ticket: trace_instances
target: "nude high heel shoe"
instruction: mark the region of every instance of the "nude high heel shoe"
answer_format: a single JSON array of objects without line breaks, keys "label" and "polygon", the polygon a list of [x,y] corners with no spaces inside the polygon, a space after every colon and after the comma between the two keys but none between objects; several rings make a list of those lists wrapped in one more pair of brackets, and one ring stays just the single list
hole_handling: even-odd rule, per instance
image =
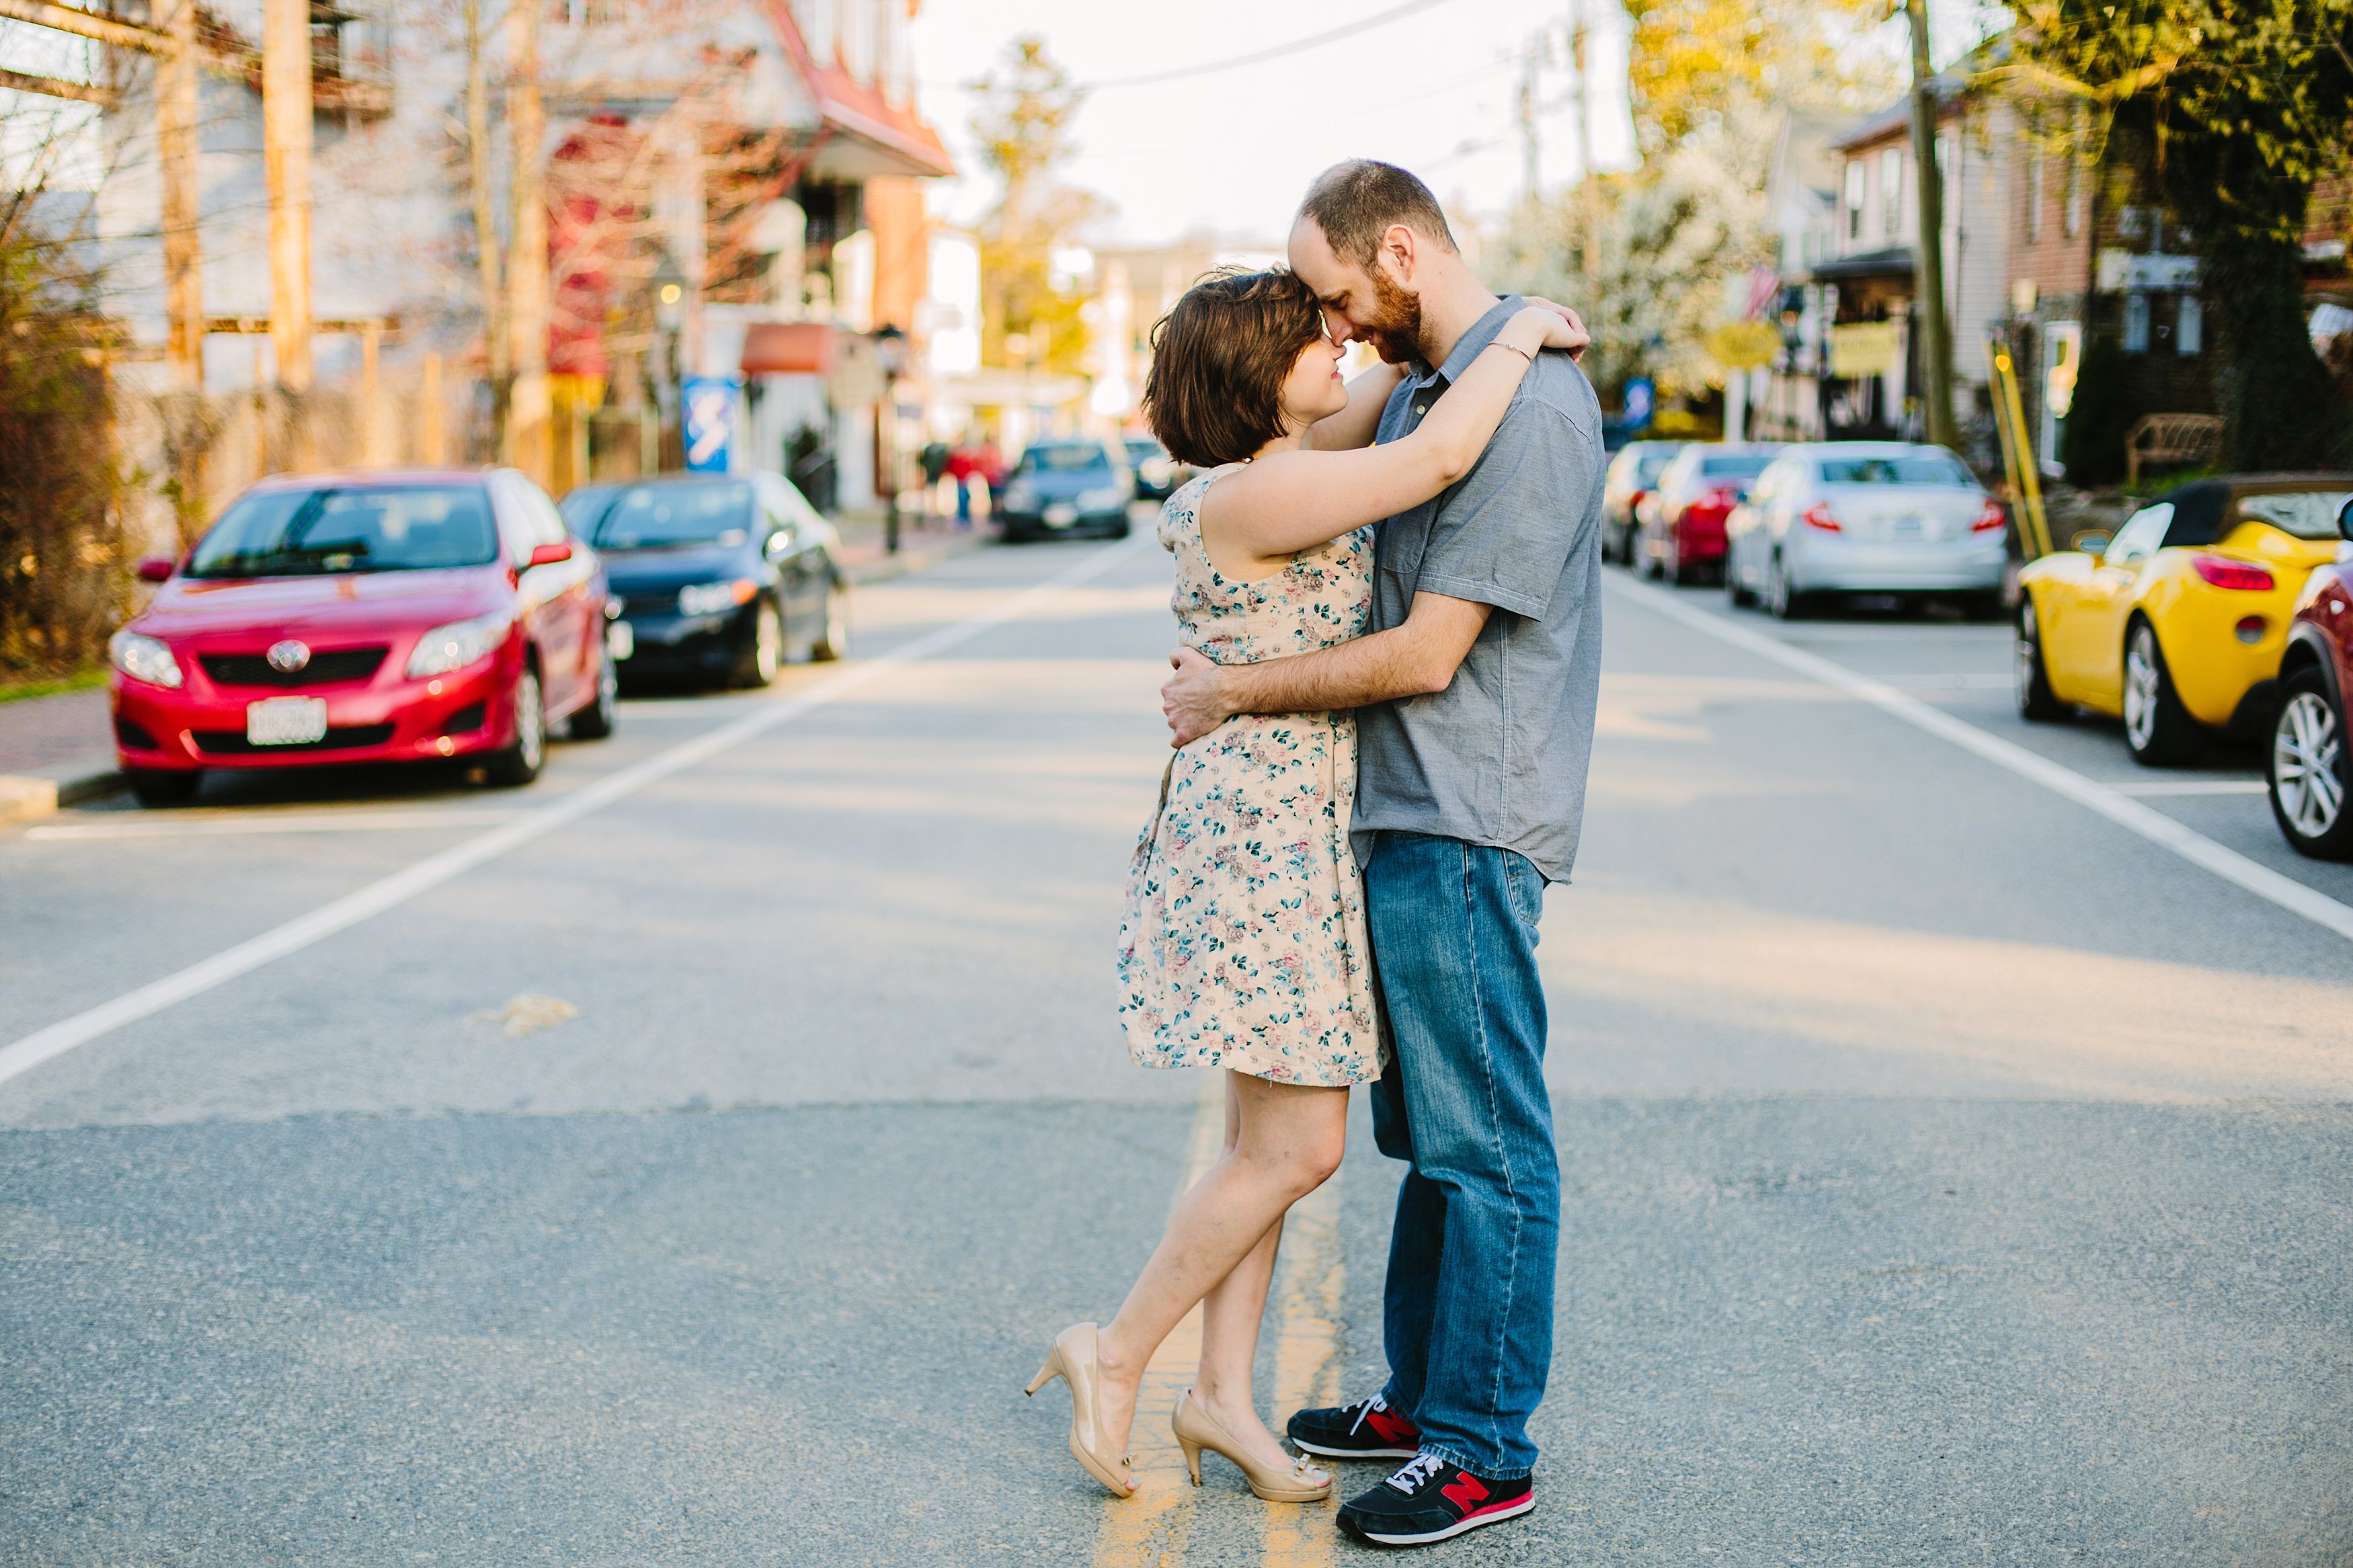
[{"label": "nude high heel shoe", "polygon": [[1070,1452],[1089,1473],[1116,1497],[1126,1499],[1134,1495],[1131,1457],[1110,1454],[1102,1430],[1097,1395],[1101,1373],[1096,1325],[1090,1321],[1071,1326],[1055,1339],[1038,1374],[1024,1390],[1030,1396],[1057,1376],[1062,1379],[1072,1395],[1072,1419],[1069,1440]]},{"label": "nude high heel shoe", "polygon": [[1202,1484],[1199,1457],[1204,1448],[1218,1452],[1240,1468],[1251,1489],[1261,1500],[1309,1502],[1328,1500],[1334,1484],[1331,1477],[1301,1456],[1286,1469],[1275,1469],[1249,1456],[1220,1424],[1198,1405],[1188,1389],[1180,1398],[1172,1415],[1172,1428],[1183,1453],[1191,1480],[1197,1488]]}]

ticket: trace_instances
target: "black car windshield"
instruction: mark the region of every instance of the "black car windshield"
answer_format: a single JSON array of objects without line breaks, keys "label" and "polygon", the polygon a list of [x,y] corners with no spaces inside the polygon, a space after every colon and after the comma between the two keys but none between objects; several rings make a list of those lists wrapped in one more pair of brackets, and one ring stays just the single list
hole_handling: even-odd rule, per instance
[{"label": "black car windshield", "polygon": [[195,578],[222,579],[465,567],[490,564],[497,560],[497,535],[487,494],[479,485],[370,485],[347,488],[275,488],[249,494],[235,503],[196,547],[187,575]]},{"label": "black car windshield", "polygon": [[1706,478],[1753,478],[1762,473],[1773,459],[1772,454],[1756,453],[1704,458],[1701,465],[1701,474]]},{"label": "black car windshield", "polygon": [[2242,518],[2257,520],[2302,539],[2322,540],[2338,537],[2338,518],[2353,493],[2340,489],[2242,495],[2237,507]]},{"label": "black car windshield", "polygon": [[741,544],[748,535],[754,502],[751,485],[739,480],[631,486],[621,491],[597,524],[589,542],[601,548],[618,550],[697,544]]},{"label": "black car windshield", "polygon": [[1956,458],[1939,450],[1916,453],[1828,458],[1820,460],[1822,481],[1834,484],[1974,488],[1975,481]]},{"label": "black car windshield", "polygon": [[1033,446],[1025,451],[1018,467],[1028,471],[1077,471],[1096,468],[1107,468],[1111,466],[1106,451],[1099,445],[1085,443]]}]

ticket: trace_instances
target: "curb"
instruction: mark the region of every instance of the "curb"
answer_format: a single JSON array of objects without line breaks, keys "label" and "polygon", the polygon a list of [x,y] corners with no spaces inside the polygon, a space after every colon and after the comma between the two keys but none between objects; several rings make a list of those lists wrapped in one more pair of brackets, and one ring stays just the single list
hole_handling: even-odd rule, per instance
[{"label": "curb", "polygon": [[0,774],[0,823],[24,820],[50,815],[66,806],[113,794],[124,786],[125,780],[111,756],[83,758],[18,774]]}]

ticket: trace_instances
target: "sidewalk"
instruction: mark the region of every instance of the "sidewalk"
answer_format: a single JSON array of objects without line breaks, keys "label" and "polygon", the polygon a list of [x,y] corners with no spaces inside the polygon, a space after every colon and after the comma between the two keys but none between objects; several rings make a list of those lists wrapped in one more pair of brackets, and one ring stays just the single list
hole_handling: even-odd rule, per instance
[{"label": "sidewalk", "polygon": [[108,692],[101,688],[0,703],[0,822],[50,814],[64,805],[112,792],[121,786],[110,731]]},{"label": "sidewalk", "polygon": [[885,581],[978,547],[989,534],[986,519],[975,519],[964,531],[957,531],[953,518],[902,519],[900,552],[894,557],[885,551],[883,519],[879,509],[840,512],[832,519],[841,537],[840,563],[852,584]]}]

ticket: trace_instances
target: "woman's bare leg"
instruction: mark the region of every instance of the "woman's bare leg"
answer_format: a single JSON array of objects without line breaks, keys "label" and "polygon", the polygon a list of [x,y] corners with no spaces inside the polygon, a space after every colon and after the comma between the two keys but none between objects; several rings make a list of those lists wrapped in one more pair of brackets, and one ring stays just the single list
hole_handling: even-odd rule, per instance
[{"label": "woman's bare leg", "polygon": [[[1249,1332],[1254,1349],[1256,1322],[1271,1274],[1279,1222],[1289,1205],[1318,1186],[1337,1167],[1345,1143],[1348,1096],[1345,1089],[1289,1085],[1229,1072],[1231,1143],[1215,1165],[1186,1194],[1154,1254],[1115,1317],[1099,1336],[1103,1374],[1100,1396],[1105,1435],[1116,1451],[1124,1451],[1140,1379],[1154,1352],[1186,1312],[1261,1250],[1264,1256],[1254,1287],[1221,1306],[1221,1366],[1234,1338],[1232,1322],[1245,1300],[1255,1300]],[[1249,1358],[1240,1360],[1241,1403],[1248,1404]]]},{"label": "woman's bare leg", "polygon": [[[1288,1464],[1290,1456],[1261,1420],[1254,1402],[1254,1359],[1277,1259],[1283,1221],[1279,1217],[1261,1240],[1203,1300],[1202,1352],[1192,1391],[1197,1401],[1243,1446],[1270,1465]],[[1240,1104],[1231,1072],[1227,1075],[1225,1150],[1230,1153],[1240,1136]]]}]

